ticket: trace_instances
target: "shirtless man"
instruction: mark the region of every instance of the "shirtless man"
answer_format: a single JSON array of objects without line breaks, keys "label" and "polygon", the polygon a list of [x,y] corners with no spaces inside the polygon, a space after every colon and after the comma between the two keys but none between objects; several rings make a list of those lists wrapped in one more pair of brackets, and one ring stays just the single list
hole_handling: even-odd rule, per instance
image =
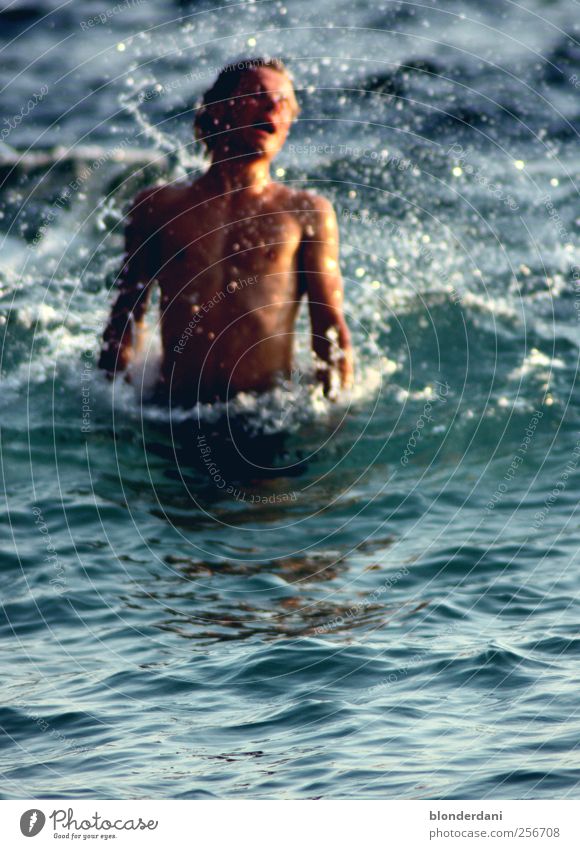
[{"label": "shirtless man", "polygon": [[160,186],[141,192],[130,210],[126,232],[126,258],[118,283],[120,290],[105,331],[99,366],[111,376],[127,370],[139,346],[144,316],[154,282],[160,285],[161,335],[163,350],[158,398],[180,405],[227,399],[242,391],[265,391],[291,375],[294,327],[301,300],[307,294],[312,330],[312,346],[317,358],[317,376],[328,396],[337,381],[343,388],[352,385],[352,357],[349,333],[343,314],[343,289],[338,262],[338,231],[333,206],[322,197],[275,182],[270,175],[270,164],[282,147],[299,110],[289,75],[279,61],[254,59],[223,69],[195,118],[196,134],[208,148],[212,160],[207,172],[195,182]]}]

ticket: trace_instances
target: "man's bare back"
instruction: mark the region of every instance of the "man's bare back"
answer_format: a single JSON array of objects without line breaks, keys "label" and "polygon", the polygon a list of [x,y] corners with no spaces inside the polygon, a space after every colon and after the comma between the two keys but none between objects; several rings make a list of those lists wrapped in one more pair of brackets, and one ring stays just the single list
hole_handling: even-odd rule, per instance
[{"label": "man's bare back", "polygon": [[223,113],[229,118],[228,129],[212,147],[212,163],[207,173],[194,183],[170,185],[148,190],[137,197],[130,213],[126,234],[127,259],[119,281],[121,290],[107,328],[100,363],[111,375],[126,369],[139,345],[139,334],[154,280],[160,287],[162,355],[160,394],[175,405],[229,398],[241,391],[265,391],[292,372],[294,326],[302,297],[307,295],[312,327],[312,346],[319,360],[318,376],[328,392],[333,371],[337,372],[344,387],[351,382],[352,368],[349,334],[342,312],[342,284],[338,263],[338,231],[333,207],[324,198],[271,181],[269,164],[284,142],[291,122],[292,85],[286,74],[274,68],[260,67],[243,73]]}]

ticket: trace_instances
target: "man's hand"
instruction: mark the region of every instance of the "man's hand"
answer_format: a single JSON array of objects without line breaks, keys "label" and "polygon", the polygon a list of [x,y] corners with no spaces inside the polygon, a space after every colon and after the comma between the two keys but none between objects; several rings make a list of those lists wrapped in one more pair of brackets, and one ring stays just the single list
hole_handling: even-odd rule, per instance
[{"label": "man's hand", "polygon": [[300,254],[300,273],[305,281],[308,297],[312,331],[312,347],[317,357],[323,364],[317,371],[317,379],[322,383],[325,395],[332,398],[333,375],[337,373],[341,388],[351,388],[353,381],[353,362],[350,335],[343,313],[343,285],[339,267],[339,240],[336,216],[330,202],[320,196],[309,196],[312,205],[307,214]]}]

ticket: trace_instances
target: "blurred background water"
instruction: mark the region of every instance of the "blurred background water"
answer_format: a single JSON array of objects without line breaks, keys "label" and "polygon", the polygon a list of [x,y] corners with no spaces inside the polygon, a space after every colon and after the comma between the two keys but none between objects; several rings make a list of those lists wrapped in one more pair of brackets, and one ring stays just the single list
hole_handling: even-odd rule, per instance
[{"label": "blurred background water", "polygon": [[[114,4],[45,1],[6,4],[1,12],[3,115],[0,129],[2,389],[0,403],[4,500],[1,545],[2,797],[159,798],[575,798],[580,777],[578,564],[580,263],[578,245],[579,26],[571,0],[512,2],[270,2],[218,4],[153,0]],[[204,163],[191,135],[192,109],[223,63],[262,53],[284,57],[292,72],[303,111],[275,165],[277,178],[324,193],[335,202],[341,230],[341,256],[357,364],[357,388],[351,397],[330,408],[302,379],[309,367],[308,320],[301,316],[295,383],[259,400],[241,397],[233,406],[260,425],[264,468],[244,477],[215,457],[224,485],[193,464],[187,413],[170,420],[159,408],[142,409],[130,388],[103,382],[94,359],[122,254],[123,217],[128,201],[143,185],[199,175]],[[198,410],[208,433],[218,413]],[[155,346],[156,307],[151,308],[151,344]]]}]

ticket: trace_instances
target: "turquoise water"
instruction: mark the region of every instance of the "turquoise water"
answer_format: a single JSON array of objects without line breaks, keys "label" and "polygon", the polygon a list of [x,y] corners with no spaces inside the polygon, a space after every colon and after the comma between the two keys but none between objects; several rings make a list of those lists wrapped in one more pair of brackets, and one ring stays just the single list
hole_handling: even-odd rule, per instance
[{"label": "turquoise water", "polygon": [[[580,772],[578,564],[579,424],[578,90],[573,79],[580,53],[569,4],[449,4],[313,5],[299,2],[218,6],[149,2],[88,26],[100,6],[40,3],[24,12],[3,12],[5,113],[15,117],[32,93],[48,90],[2,139],[1,398],[2,475],[6,493],[1,548],[2,798],[576,798]],[[356,350],[357,384],[352,395],[331,406],[309,387],[308,324],[301,315],[294,383],[262,399],[242,397],[229,408],[175,412],[142,405],[131,387],[107,384],[96,371],[96,351],[120,257],[123,207],[140,186],[200,173],[199,152],[190,145],[191,102],[210,84],[215,67],[251,52],[283,54],[294,73],[303,113],[276,165],[283,179],[321,191],[334,201],[340,223],[348,318]],[[215,468],[200,462],[199,435],[210,445]],[[151,352],[156,344],[156,308],[151,311]],[[255,437],[239,434],[240,415]]]}]

